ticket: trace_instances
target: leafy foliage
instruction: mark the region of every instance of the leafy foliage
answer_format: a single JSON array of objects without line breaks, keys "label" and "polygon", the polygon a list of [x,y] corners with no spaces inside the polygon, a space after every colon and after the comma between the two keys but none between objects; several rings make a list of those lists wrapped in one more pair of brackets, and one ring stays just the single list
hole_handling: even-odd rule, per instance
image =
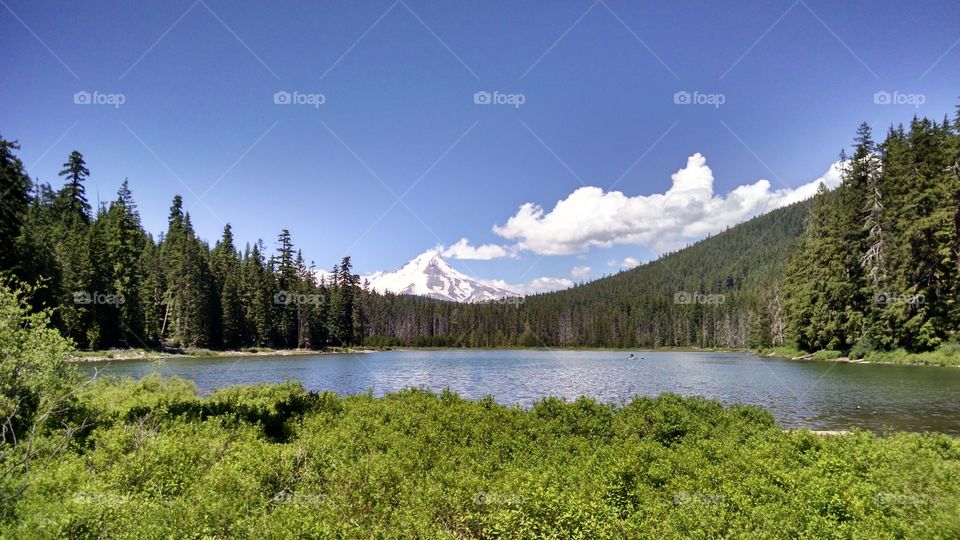
[{"label": "leafy foliage", "polygon": [[5,283],[0,283],[0,519],[6,514],[11,500],[24,490],[23,476],[36,462],[57,454],[87,427],[82,406],[77,402],[75,391],[80,382],[80,377],[74,367],[65,362],[64,356],[73,346],[55,330],[49,327],[49,312],[30,313],[26,300],[31,290],[23,287],[13,289]]},{"label": "leafy foliage", "polygon": [[102,381],[85,396],[99,420],[87,442],[29,472],[29,485],[2,526],[12,536],[91,538],[234,537],[300,538],[304,537],[577,538],[758,536],[763,537],[954,537],[960,534],[960,440],[944,435],[900,434],[881,436],[865,433],[834,437],[779,430],[770,415],[753,407],[726,408],[715,402],[671,395],[636,399],[616,407],[582,398],[570,403],[549,397],[528,410],[500,406],[491,399],[470,402],[451,394],[409,390],[380,397],[307,393],[295,383],[228,389],[200,399],[179,381],[150,378],[143,381]]}]

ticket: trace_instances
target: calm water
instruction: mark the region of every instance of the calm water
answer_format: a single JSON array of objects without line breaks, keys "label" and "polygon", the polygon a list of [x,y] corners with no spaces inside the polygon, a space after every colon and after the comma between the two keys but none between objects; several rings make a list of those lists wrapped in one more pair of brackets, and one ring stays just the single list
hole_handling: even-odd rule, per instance
[{"label": "calm water", "polygon": [[162,362],[136,361],[83,363],[81,368],[92,373],[95,368],[104,374],[139,377],[155,370],[193,380],[204,393],[222,386],[297,379],[309,390],[331,390],[342,395],[371,391],[377,395],[409,387],[423,387],[437,391],[447,388],[471,400],[490,394],[500,403],[528,406],[539,398],[550,395],[573,399],[584,394],[604,402],[618,402],[634,395],[652,396],[666,392],[701,396],[726,402],[757,405],[771,412],[784,427],[807,427],[811,429],[848,429],[855,427],[877,430],[941,431],[960,435],[960,368],[785,361],[737,353],[641,352],[631,361],[624,352],[453,350],[449,351],[397,351],[360,354],[181,359]]}]

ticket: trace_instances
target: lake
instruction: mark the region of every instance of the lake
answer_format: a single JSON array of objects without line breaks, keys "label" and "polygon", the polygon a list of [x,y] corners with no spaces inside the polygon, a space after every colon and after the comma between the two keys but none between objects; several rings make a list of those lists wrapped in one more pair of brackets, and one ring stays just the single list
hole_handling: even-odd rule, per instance
[{"label": "lake", "polygon": [[960,434],[960,368],[791,361],[738,353],[702,352],[637,352],[634,360],[626,352],[608,351],[433,350],[429,351],[390,351],[361,354],[188,358],[163,361],[88,362],[78,364],[86,373],[138,377],[155,371],[192,380],[205,393],[222,386],[300,380],[308,390],[330,390],[342,395],[371,391],[376,395],[414,386],[439,391],[446,388],[472,400],[491,394],[501,404],[527,406],[545,396],[558,396],[571,400],[583,394],[602,402],[619,402],[635,395],[654,396],[666,392],[759,406],[771,412],[782,426],[826,430],[849,429],[931,431]]}]

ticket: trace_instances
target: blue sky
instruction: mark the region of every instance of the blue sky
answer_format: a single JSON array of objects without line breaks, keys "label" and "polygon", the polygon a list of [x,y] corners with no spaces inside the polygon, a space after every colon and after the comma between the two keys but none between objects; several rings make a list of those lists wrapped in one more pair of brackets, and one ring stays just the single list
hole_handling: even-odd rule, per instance
[{"label": "blue sky", "polygon": [[[262,237],[271,248],[280,229],[288,228],[307,258],[327,268],[348,252],[361,273],[392,269],[426,249],[467,238],[471,246],[494,244],[510,257],[450,261],[466,273],[519,285],[538,277],[588,280],[616,270],[628,258],[643,260],[790,198],[791,193],[725,198],[730,191],[767,179],[770,191],[799,187],[823,176],[862,120],[880,131],[913,115],[952,116],[960,91],[960,3],[928,2],[907,7],[893,2],[634,3],[608,0],[537,3],[423,1],[234,3],[219,0],[152,2],[61,2],[1,0],[0,27],[4,79],[0,84],[0,135],[19,140],[31,177],[58,185],[57,171],[71,149],[83,151],[92,172],[87,195],[109,201],[124,178],[129,178],[146,229],[163,232],[172,196],[182,194],[199,235],[213,241],[228,220],[241,243]],[[712,195],[657,197],[671,189],[671,175],[688,166],[690,185],[701,190],[707,169],[687,159],[699,152],[712,173]],[[78,90],[122,105],[74,103]],[[278,90],[318,104],[274,104]],[[474,94],[483,90],[509,104],[476,104]],[[677,91],[706,103],[675,104]],[[536,207],[505,227],[526,202]],[[876,92],[888,92],[895,103],[875,103]],[[692,201],[700,206],[696,213],[679,212]],[[565,211],[550,212],[564,199]]]}]

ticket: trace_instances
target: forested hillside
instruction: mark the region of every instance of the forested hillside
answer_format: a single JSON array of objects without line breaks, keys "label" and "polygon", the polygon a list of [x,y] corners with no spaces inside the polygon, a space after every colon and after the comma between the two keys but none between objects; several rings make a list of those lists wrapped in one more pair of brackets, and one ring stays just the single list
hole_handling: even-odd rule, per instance
[{"label": "forested hillside", "polygon": [[790,335],[806,350],[825,349],[850,350],[857,356],[880,350],[900,348],[910,351],[929,351],[956,337],[960,326],[960,113],[953,123],[914,118],[910,125],[891,128],[883,142],[876,144],[866,123],[858,129],[853,157],[847,161],[843,184],[833,192],[819,194],[814,200],[812,214],[797,254],[792,260],[785,290]]},{"label": "forested hillside", "polygon": [[368,298],[368,342],[379,344],[461,345],[466,346],[563,346],[650,347],[675,346],[722,347],[764,346],[783,341],[785,328],[781,290],[786,264],[794,250],[810,206],[806,201],[766,214],[637,268],[566,290],[527,297],[519,304],[512,301],[482,305],[470,305],[417,301],[392,297]]},{"label": "forested hillside", "polygon": [[852,157],[845,159],[844,182],[833,192],[822,190],[814,199],[771,212],[637,268],[559,292],[484,304],[460,304],[371,292],[353,272],[349,256],[333,269],[332,280],[319,282],[284,229],[271,250],[260,240],[239,250],[228,224],[213,247],[196,236],[179,195],[173,198],[167,230],[156,238],[142,229],[130,187],[124,182],[114,201],[92,210],[83,187],[90,173],[80,152],[73,152],[64,165],[60,189],[31,181],[16,154],[17,144],[0,139],[3,189],[0,269],[36,286],[30,303],[36,308],[54,307],[54,324],[82,348],[135,347],[202,347],[234,349],[254,346],[320,348],[330,345],[427,346],[767,347],[791,342],[806,350],[833,349],[861,354],[875,350],[929,351],[954,338],[960,326],[960,116],[952,122],[914,119],[908,128],[892,127],[883,143],[875,143],[866,124],[858,130]]}]

